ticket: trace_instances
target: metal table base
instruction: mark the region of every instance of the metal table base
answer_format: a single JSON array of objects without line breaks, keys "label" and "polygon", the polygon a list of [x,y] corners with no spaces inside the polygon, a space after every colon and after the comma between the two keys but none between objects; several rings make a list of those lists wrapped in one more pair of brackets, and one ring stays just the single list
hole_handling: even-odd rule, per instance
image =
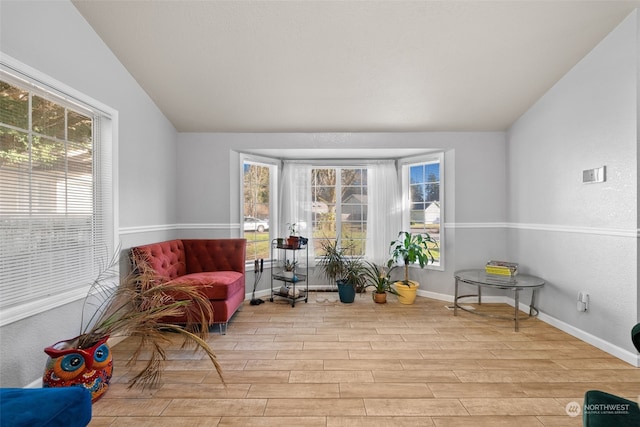
[{"label": "metal table base", "polygon": [[[465,270],[455,273],[454,306],[453,304],[454,316],[457,316],[457,310],[460,309],[475,314],[490,317],[513,320],[515,333],[519,331],[519,322],[528,318],[537,316],[539,312],[535,305],[535,299],[536,291],[544,285],[544,281],[537,277],[524,275],[512,277],[496,277],[493,275],[489,275],[482,270]],[[482,287],[509,290],[513,290],[515,303],[513,319],[500,316],[469,310],[459,304],[459,300],[463,298],[477,297],[479,306],[482,304]],[[531,289],[531,300],[529,306],[529,312],[527,317],[521,319],[519,313],[519,292],[524,289]],[[458,295],[459,282],[477,286],[477,294]]]}]

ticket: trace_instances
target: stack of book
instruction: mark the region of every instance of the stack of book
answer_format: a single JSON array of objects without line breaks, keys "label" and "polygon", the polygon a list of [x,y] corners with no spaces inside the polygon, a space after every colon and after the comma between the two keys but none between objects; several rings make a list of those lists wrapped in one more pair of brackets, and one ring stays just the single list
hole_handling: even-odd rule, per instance
[{"label": "stack of book", "polygon": [[503,276],[509,276],[511,277],[517,275],[518,269],[518,264],[509,262],[501,261],[490,261],[486,264],[485,269],[486,273],[491,274]]}]

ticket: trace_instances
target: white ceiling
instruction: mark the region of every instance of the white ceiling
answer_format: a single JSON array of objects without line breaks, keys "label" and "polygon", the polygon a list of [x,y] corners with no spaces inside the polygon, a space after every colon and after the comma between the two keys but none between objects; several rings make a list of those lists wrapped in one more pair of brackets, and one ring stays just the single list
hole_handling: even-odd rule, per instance
[{"label": "white ceiling", "polygon": [[459,131],[504,130],[634,9],[640,1],[469,1],[312,1],[206,1],[72,0],[79,11],[180,132],[298,132]]}]

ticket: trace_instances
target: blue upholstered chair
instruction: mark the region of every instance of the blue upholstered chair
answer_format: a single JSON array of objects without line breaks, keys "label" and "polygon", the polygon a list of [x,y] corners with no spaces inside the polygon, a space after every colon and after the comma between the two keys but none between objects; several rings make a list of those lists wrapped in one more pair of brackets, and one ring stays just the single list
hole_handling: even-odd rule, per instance
[{"label": "blue upholstered chair", "polygon": [[[583,411],[583,427],[640,427],[640,408],[637,402],[622,398],[611,394],[596,390],[590,390],[585,393]],[[633,344],[640,352],[640,323],[633,327],[631,334]]]},{"label": "blue upholstered chair", "polygon": [[0,427],[84,427],[88,425],[92,416],[92,404],[90,391],[83,387],[61,387],[57,388],[0,388]]}]

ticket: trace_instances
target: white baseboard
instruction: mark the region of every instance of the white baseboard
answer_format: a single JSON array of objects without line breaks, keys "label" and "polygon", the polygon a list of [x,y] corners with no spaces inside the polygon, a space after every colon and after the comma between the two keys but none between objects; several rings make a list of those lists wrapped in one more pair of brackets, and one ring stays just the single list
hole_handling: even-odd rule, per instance
[{"label": "white baseboard", "polygon": [[[270,289],[265,289],[267,290],[259,290],[255,292],[255,298],[268,297],[270,297]],[[248,292],[250,293],[245,293],[245,301],[250,301],[252,298],[252,292]]]},{"label": "white baseboard", "polygon": [[417,295],[419,296],[426,297],[433,299],[449,302],[453,302],[453,296],[450,295],[437,293],[429,291],[426,291],[418,289],[417,291]]},{"label": "white baseboard", "polygon": [[[640,355],[634,353],[604,340],[542,312],[537,315],[538,319],[595,347],[636,367],[640,367]],[[514,299],[507,296],[483,296],[483,302],[492,303],[504,303],[514,307],[515,303]],[[453,296],[450,295],[418,290],[418,295],[449,302],[453,302]],[[520,302],[519,309],[525,313],[529,312],[529,304]]]},{"label": "white baseboard", "polygon": [[42,388],[42,378],[38,378],[24,387],[25,388]]},{"label": "white baseboard", "polygon": [[630,364],[635,367],[640,367],[640,356],[634,353],[613,344],[591,334],[555,318],[546,314],[541,312],[538,316],[539,319],[573,336]]},{"label": "white baseboard", "polygon": [[[640,355],[636,354],[593,335],[545,313],[540,312],[537,317],[542,321],[563,331],[601,350],[630,364],[635,367],[640,367]],[[519,306],[521,311],[528,312],[530,307],[527,304],[520,302]],[[516,302],[511,298],[505,296],[505,302],[513,307]]]}]

